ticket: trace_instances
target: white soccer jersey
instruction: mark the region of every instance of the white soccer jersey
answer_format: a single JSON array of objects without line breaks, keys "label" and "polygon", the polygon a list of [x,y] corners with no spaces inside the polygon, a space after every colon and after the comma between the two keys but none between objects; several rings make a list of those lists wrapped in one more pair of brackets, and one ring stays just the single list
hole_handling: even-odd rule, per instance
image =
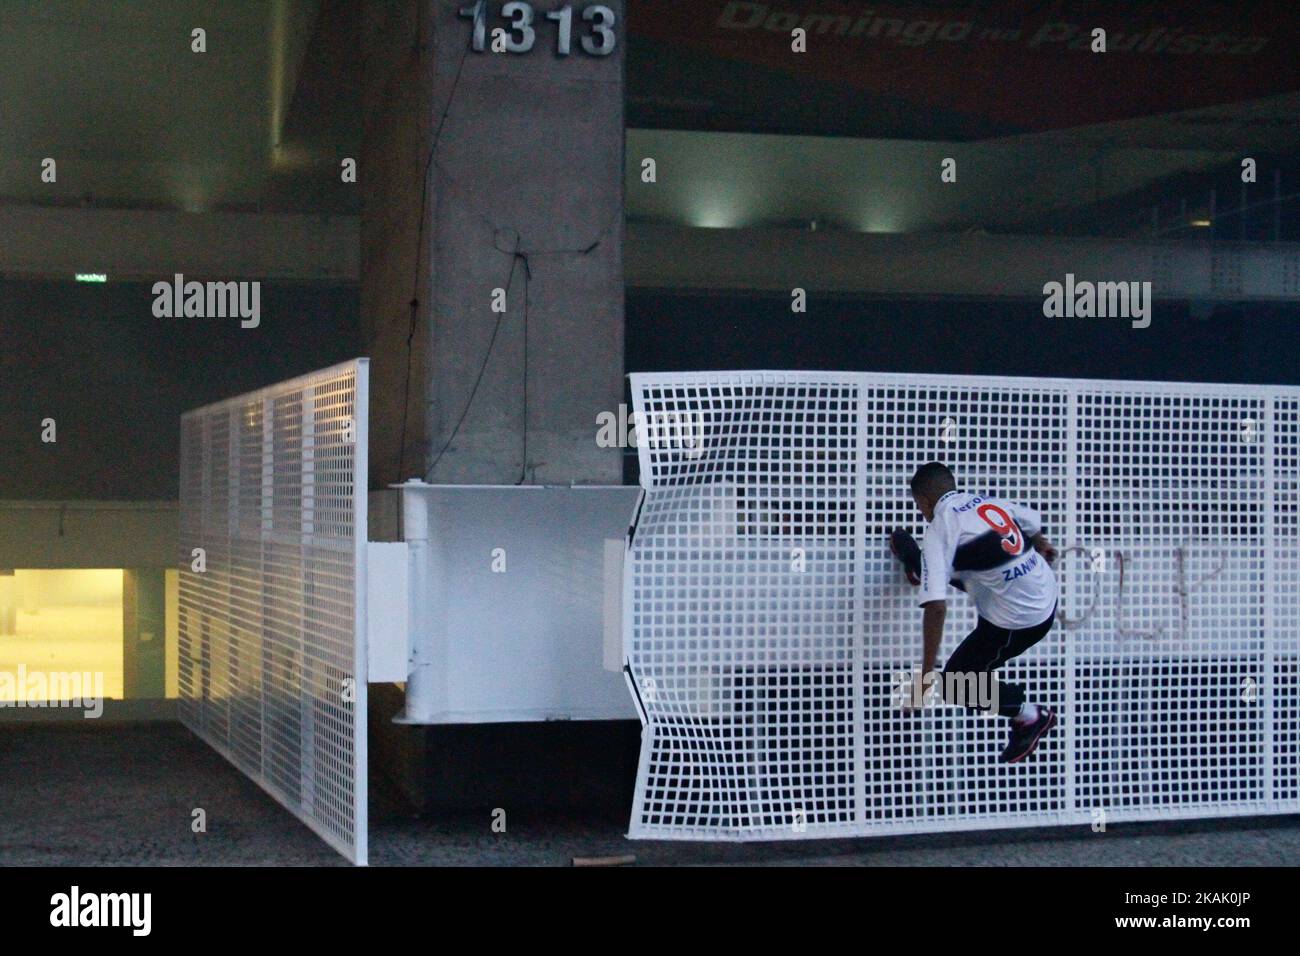
[{"label": "white soccer jersey", "polygon": [[1055,576],[1045,558],[1028,543],[1042,528],[1040,516],[1030,508],[997,499],[953,490],[939,499],[923,543],[919,603],[945,599],[951,578],[960,581],[973,600],[980,616],[1000,627],[1019,629],[1041,624],[1055,608],[1058,592]]}]

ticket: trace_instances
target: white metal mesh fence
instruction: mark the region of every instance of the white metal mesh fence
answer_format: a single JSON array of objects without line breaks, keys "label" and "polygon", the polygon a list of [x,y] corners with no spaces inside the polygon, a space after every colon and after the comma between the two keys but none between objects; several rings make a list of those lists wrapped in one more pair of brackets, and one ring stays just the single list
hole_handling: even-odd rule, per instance
[{"label": "white metal mesh fence", "polygon": [[[626,561],[625,650],[632,685],[646,720],[630,836],[689,839],[775,839],[1300,811],[1300,772],[1295,743],[1300,727],[1300,388],[859,373],[730,372],[631,375],[644,499]],[[920,612],[886,543],[891,528],[925,529],[906,488],[912,470],[931,458],[952,466],[962,488],[1025,503],[1043,514],[1047,536],[1061,546],[1062,624],[1004,671],[1036,700],[1059,706],[1061,724],[1024,764],[998,763],[1007,725],[943,705],[909,713],[898,707],[898,678],[920,666]],[[953,591],[941,661],[976,623],[968,599]]]},{"label": "white metal mesh fence", "polygon": [[[186,413],[182,418],[179,637],[179,677],[182,721],[342,853],[359,864],[366,861],[366,690],[365,605],[367,360],[357,360]],[[195,571],[196,549],[200,549],[207,568]]]}]

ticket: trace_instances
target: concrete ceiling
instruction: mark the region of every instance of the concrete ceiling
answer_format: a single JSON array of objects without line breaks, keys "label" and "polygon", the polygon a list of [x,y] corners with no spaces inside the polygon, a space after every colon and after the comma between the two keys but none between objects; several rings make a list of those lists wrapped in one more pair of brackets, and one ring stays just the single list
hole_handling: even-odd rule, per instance
[{"label": "concrete ceiling", "polygon": [[[1084,137],[1063,144],[1059,134],[970,143],[648,130],[628,130],[627,214],[634,219],[711,228],[739,228],[819,222],[822,226],[867,232],[922,232],[979,228],[1006,233],[1055,211],[1086,206],[1136,192],[1151,183],[1181,173],[1206,170],[1233,160],[1235,154],[1205,150],[1152,149],[1093,142]],[[657,161],[657,183],[643,183],[640,163],[646,156]],[[956,162],[957,182],[941,182],[941,162],[948,157]]]},{"label": "concrete ceiling", "polygon": [[[861,230],[1013,229],[1055,212],[1113,201],[1256,153],[1300,156],[1300,95],[1290,90],[1294,72],[1274,78],[1281,91],[1237,102],[1213,103],[1189,86],[1182,108],[1143,115],[1140,95],[1127,98],[1124,116],[1103,122],[1020,132],[990,115],[980,121],[939,108],[890,112],[883,93],[849,89],[755,60],[751,46],[724,35],[713,49],[674,36],[657,27],[649,5],[630,0],[629,120],[654,127],[629,131],[629,214],[635,218],[702,225],[736,225],[817,220]],[[346,0],[3,0],[0,20],[0,203],[117,208],[356,214],[360,208],[358,188],[340,183],[338,161],[357,152],[360,136],[359,2]],[[769,93],[808,107],[765,114],[788,135],[822,114],[835,119],[837,136],[753,135],[752,117],[733,114],[723,100],[766,105]],[[655,156],[661,171],[656,190],[639,188],[641,156]],[[937,187],[938,159],[957,158],[960,182],[950,189]],[[933,80],[918,72],[916,102],[932,100],[946,68],[936,66]],[[843,113],[838,110],[850,95],[874,103],[876,110]],[[41,161],[49,156],[58,162],[58,182],[41,182]],[[192,53],[190,35],[195,27],[206,29],[208,53]],[[896,55],[946,58],[950,52],[934,45]],[[874,47],[864,57],[893,56]]]},{"label": "concrete ceiling", "polygon": [[[195,0],[4,0],[0,12],[0,202],[205,210],[293,206],[295,175],[311,166],[319,144],[303,133],[304,122],[294,113],[311,109],[312,102],[295,102],[323,0],[232,0],[220,4]],[[41,182],[41,163],[47,156],[57,162],[57,182]],[[191,51],[191,34],[198,27],[206,32],[206,53]]]}]

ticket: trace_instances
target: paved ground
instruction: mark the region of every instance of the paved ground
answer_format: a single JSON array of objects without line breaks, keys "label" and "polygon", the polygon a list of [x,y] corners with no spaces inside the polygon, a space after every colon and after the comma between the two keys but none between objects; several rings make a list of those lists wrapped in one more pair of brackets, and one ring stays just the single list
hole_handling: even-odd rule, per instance
[{"label": "paved ground", "polygon": [[[77,723],[0,725],[0,865],[342,865],[343,860],[261,790],[176,723]],[[1297,865],[1300,861],[1300,816],[1173,824],[1114,825],[1103,835],[1084,828],[937,835],[807,843],[731,845],[629,842],[622,835],[625,819],[508,819],[506,834],[494,834],[486,815],[429,821],[403,817],[385,799],[381,785],[371,829],[371,865],[567,865],[573,857],[634,853],[641,864],[684,865],[694,864],[904,866],[1051,866],[1056,865],[1115,866]],[[194,807],[207,810],[208,833],[195,835],[189,828]]]}]

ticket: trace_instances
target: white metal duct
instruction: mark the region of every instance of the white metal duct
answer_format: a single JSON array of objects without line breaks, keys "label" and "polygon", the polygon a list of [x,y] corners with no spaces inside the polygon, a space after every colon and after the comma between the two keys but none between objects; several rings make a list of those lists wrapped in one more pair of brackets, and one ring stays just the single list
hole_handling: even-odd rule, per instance
[{"label": "white metal duct", "polygon": [[[408,538],[407,546],[421,548],[426,560],[412,559],[413,591],[422,590],[411,610],[428,614],[412,626],[412,657],[417,671],[406,683],[405,722],[435,724],[552,720],[633,719],[635,715],[621,675],[621,632],[616,600],[621,590],[622,546],[640,491],[632,486],[443,486],[411,482],[402,486],[405,534],[422,529],[419,542]],[[612,574],[606,574],[606,542],[613,543]]]},{"label": "white metal duct", "polygon": [[182,416],[179,641],[181,711],[183,722],[354,863],[367,862],[365,569],[367,481],[368,360],[359,359],[190,412]]},{"label": "white metal duct", "polygon": [[[645,727],[629,836],[661,839],[786,839],[1300,811],[1300,543],[1300,388],[895,374],[751,371],[631,375],[644,500],[625,564],[625,655]],[[1058,704],[1062,723],[1028,761],[1010,766],[996,761],[1006,724],[941,705],[910,713],[898,707],[897,680],[920,664],[919,609],[886,544],[894,526],[924,532],[905,485],[913,468],[933,458],[951,465],[962,487],[1024,502],[1043,513],[1048,537],[1069,549],[1059,564],[1064,615],[1071,620],[1005,669],[1034,699]],[[941,660],[975,624],[968,600],[954,592]]]}]

